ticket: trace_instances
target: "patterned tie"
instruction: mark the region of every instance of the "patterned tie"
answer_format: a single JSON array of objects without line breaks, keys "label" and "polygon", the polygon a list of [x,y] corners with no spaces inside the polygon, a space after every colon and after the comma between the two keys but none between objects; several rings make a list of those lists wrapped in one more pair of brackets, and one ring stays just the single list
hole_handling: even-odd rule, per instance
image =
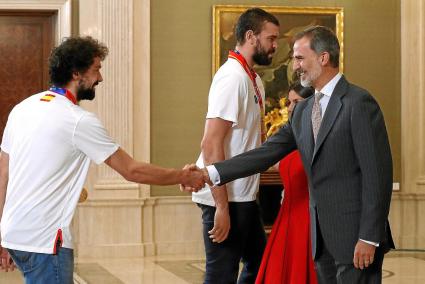
[{"label": "patterned tie", "polygon": [[325,95],[319,92],[317,93],[315,93],[314,103],[313,105],[311,118],[312,120],[312,126],[313,130],[314,142],[316,143],[317,136],[319,131],[322,120],[322,116],[320,102],[319,104],[320,99]]}]

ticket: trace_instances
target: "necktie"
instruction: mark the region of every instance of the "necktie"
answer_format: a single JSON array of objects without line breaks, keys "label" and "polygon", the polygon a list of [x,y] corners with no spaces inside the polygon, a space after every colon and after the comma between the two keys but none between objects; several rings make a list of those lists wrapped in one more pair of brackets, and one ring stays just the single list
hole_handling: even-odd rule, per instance
[{"label": "necktie", "polygon": [[319,131],[322,120],[322,116],[320,102],[319,104],[320,99],[325,95],[323,94],[319,92],[320,93],[315,93],[314,102],[312,110],[312,116],[311,114],[312,124],[313,133],[314,139],[315,144],[316,142],[317,136]]}]

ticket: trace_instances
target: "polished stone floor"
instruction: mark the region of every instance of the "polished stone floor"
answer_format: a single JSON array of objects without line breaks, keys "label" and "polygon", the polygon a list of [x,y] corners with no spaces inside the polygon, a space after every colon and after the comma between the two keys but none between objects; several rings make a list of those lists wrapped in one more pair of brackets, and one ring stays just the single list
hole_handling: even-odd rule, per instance
[{"label": "polished stone floor", "polygon": [[[136,284],[140,283],[149,284],[160,284],[171,283],[175,284],[202,283],[204,268],[204,262],[201,256],[164,256],[160,257],[152,257],[129,259],[77,259],[75,270],[75,283],[82,284],[95,284],[99,283],[106,284]],[[403,284],[408,283],[416,284],[425,283],[425,251],[398,250],[392,252],[387,255],[384,261],[383,284]],[[12,284],[23,283],[20,274],[17,272],[8,273],[0,272],[0,284]]]}]

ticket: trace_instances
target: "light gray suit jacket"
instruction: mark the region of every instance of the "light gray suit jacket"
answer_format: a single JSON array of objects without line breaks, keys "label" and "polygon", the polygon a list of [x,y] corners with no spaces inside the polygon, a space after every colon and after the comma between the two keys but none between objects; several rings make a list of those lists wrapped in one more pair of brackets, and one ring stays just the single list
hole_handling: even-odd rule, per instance
[{"label": "light gray suit jacket", "polygon": [[336,260],[342,263],[352,263],[355,244],[361,239],[379,243],[384,252],[394,247],[387,218],[389,211],[392,189],[392,157],[383,115],[375,99],[365,90],[349,83],[343,75],[336,86],[326,109],[318,135],[316,145],[313,140],[311,115],[314,97],[298,103],[290,122],[283,127],[273,136],[257,149],[236,156],[229,160],[214,164],[220,175],[221,184],[243,177],[264,171],[295,149],[299,150],[309,182],[311,227],[313,255],[314,258],[318,249],[318,232],[319,228],[327,248]]}]

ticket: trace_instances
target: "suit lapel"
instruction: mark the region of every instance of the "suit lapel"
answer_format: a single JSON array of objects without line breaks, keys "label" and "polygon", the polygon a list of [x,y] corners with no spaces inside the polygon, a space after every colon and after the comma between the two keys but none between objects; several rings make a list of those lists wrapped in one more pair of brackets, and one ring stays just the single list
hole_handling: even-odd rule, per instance
[{"label": "suit lapel", "polygon": [[323,118],[318,134],[316,143],[314,147],[314,150],[311,162],[313,163],[318,151],[324,142],[332,127],[342,106],[341,98],[346,92],[347,86],[348,84],[343,75],[340,80],[337,84],[334,90],[330,99]]},{"label": "suit lapel", "polygon": [[314,98],[309,99],[309,100],[305,110],[305,115],[303,115],[302,120],[302,126],[303,132],[301,133],[301,137],[305,137],[305,143],[302,144],[305,148],[306,157],[310,159],[313,157],[314,143],[312,128],[311,116],[314,100]]}]

